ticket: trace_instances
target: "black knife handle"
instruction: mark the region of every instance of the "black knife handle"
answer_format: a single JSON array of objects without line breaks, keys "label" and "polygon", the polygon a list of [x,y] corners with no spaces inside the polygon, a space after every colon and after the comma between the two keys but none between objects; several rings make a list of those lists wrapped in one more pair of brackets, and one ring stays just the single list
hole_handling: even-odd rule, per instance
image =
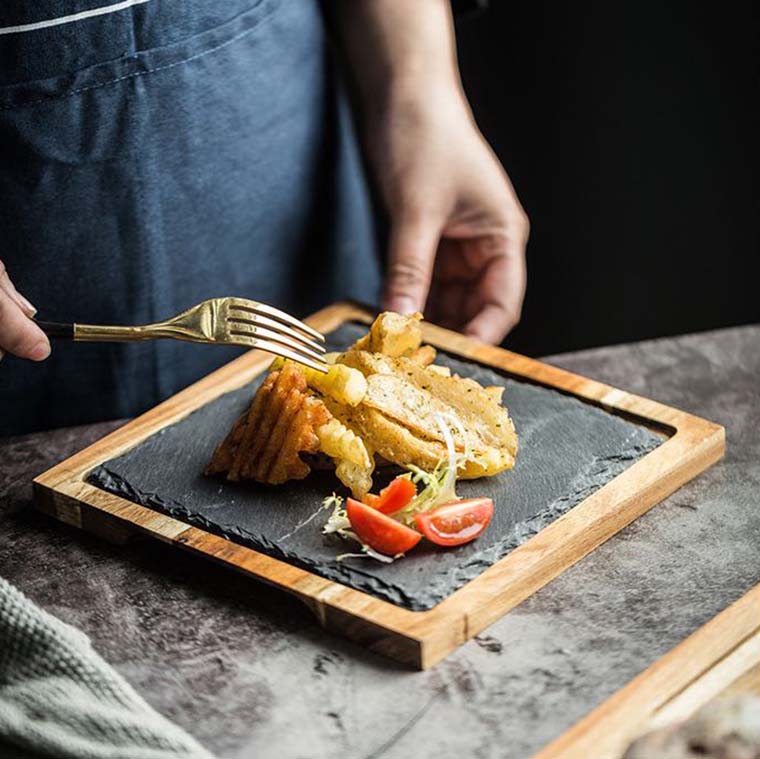
[{"label": "black knife handle", "polygon": [[48,337],[74,340],[74,324],[57,323],[53,322],[36,321],[36,323]]}]

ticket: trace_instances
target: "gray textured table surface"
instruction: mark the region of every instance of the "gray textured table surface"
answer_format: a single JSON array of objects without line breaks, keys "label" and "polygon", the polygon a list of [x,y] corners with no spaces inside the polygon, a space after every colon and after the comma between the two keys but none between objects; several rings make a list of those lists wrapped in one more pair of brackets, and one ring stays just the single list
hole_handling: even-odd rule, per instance
[{"label": "gray textured table surface", "polygon": [[429,672],[409,672],[342,639],[322,632],[297,602],[212,565],[147,541],[116,548],[30,511],[30,478],[117,426],[112,423],[27,436],[0,443],[0,572],[46,609],[89,633],[97,649],[158,709],[187,729],[221,757],[266,757],[316,759],[335,756],[379,759],[490,757],[526,759],[760,580],[760,327],[748,327],[563,355],[550,362],[725,424],[729,447],[725,460],[670,497]]}]

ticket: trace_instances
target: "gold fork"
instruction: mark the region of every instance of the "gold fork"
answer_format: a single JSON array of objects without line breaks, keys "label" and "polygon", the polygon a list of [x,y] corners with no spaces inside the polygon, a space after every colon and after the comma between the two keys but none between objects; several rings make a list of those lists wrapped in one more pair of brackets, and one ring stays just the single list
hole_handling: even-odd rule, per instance
[{"label": "gold fork", "polygon": [[263,350],[292,360],[324,373],[328,370],[323,358],[324,350],[324,338],[319,332],[284,312],[265,304],[242,298],[225,297],[208,299],[165,321],[139,326],[109,326],[78,324],[66,324],[38,321],[38,325],[49,337],[69,339],[77,341],[115,342],[151,340],[167,338],[199,343],[236,345]]}]

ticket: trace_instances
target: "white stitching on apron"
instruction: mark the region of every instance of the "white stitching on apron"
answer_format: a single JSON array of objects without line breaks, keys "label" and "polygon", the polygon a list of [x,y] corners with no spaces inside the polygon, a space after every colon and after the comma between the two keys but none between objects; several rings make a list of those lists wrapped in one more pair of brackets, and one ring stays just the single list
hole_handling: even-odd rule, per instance
[{"label": "white stitching on apron", "polygon": [[0,27],[0,35],[27,32],[74,22],[97,16],[113,13],[126,9],[135,5],[142,4],[150,0],[122,0],[121,2],[55,18],[32,23],[15,26],[4,27]]},{"label": "white stitching on apron", "polygon": [[[0,105],[0,110],[15,110],[37,104],[66,98],[83,92],[100,88],[125,80],[172,68],[186,63],[217,51],[235,42],[239,39],[257,30],[259,22],[219,44],[188,57],[174,62],[143,71],[131,73],[114,79],[80,88],[56,95],[31,101],[16,104]],[[149,0],[138,0],[143,3]]]}]

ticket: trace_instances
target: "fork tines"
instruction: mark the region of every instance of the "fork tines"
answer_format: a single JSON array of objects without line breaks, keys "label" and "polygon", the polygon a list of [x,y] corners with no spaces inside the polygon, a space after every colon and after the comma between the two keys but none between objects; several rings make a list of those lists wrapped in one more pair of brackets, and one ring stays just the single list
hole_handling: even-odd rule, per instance
[{"label": "fork tines", "polygon": [[285,312],[268,305],[240,298],[229,298],[229,308],[240,310],[255,314],[262,317],[269,317],[285,325],[288,325],[312,337],[321,343],[325,341],[324,336],[316,330],[308,325]]},{"label": "fork tines", "polygon": [[284,312],[265,304],[238,298],[229,298],[226,320],[229,334],[254,347],[265,350],[305,365],[323,373],[328,370],[322,356],[325,352],[324,337],[315,329]]}]

